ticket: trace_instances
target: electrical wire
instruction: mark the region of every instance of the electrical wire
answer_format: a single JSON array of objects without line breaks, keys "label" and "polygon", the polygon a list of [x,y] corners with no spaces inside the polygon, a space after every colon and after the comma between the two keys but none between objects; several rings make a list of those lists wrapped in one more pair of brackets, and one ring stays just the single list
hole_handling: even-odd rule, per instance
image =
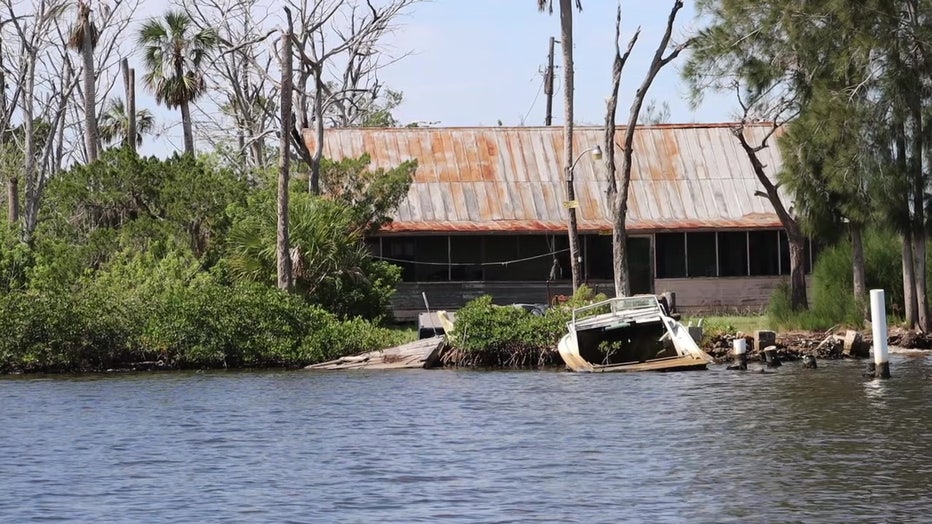
[{"label": "electrical wire", "polygon": [[540,85],[536,94],[527,112],[522,120],[521,124],[524,125],[536,105],[536,104],[543,89],[546,80],[542,77]]},{"label": "electrical wire", "polygon": [[547,257],[552,257],[557,254],[569,251],[569,248],[524,258],[505,261],[495,262],[458,263],[452,262],[425,262],[392,258],[373,255],[372,258],[389,262],[427,266],[464,266],[468,267],[483,266],[505,266],[512,264],[524,262]]}]

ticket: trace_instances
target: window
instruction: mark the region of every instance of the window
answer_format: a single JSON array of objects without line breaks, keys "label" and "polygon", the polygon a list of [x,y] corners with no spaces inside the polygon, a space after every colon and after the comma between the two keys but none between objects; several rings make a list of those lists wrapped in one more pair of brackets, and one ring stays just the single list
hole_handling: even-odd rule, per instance
[{"label": "window", "polygon": [[718,234],[718,256],[720,271],[720,276],[724,277],[741,276],[748,276],[747,238],[748,236],[746,232],[724,232]]},{"label": "window", "polygon": [[450,271],[451,281],[478,281],[483,280],[483,269],[480,264],[482,260],[482,238],[475,236],[450,236],[450,260],[452,264]]},{"label": "window", "polygon": [[786,232],[781,230],[779,233],[780,265],[780,275],[790,275],[790,262],[788,238]]},{"label": "window", "polygon": [[613,280],[613,260],[612,239],[612,235],[584,235],[586,247],[584,251],[584,263],[586,267],[586,274],[589,279],[600,280]]},{"label": "window", "polygon": [[665,233],[656,235],[656,270],[657,278],[681,278],[686,276],[686,245],[684,233]]},{"label": "window", "polygon": [[716,244],[716,233],[712,232],[705,233],[687,233],[687,269],[689,277],[713,277],[717,275]]},{"label": "window", "polygon": [[628,237],[627,242],[627,250],[629,267],[630,289],[632,294],[647,293],[653,293],[654,286],[651,268],[651,245],[649,237]]},{"label": "window", "polygon": [[485,279],[492,281],[542,281],[548,278],[552,264],[552,257],[546,256],[551,252],[550,243],[546,235],[490,235],[485,238],[484,260],[485,264]]},{"label": "window", "polygon": [[755,276],[776,275],[780,275],[779,235],[777,231],[754,231],[748,233],[748,244],[750,275]]},{"label": "window", "polygon": [[415,257],[417,264],[415,268],[415,280],[421,282],[434,281],[448,281],[448,236],[426,236],[424,237],[416,237],[414,241]]},{"label": "window", "polygon": [[415,280],[415,264],[413,264],[414,256],[414,240],[410,238],[401,238],[387,237],[382,239],[382,257],[387,259],[391,263],[401,266],[402,270],[402,280],[408,282]]}]

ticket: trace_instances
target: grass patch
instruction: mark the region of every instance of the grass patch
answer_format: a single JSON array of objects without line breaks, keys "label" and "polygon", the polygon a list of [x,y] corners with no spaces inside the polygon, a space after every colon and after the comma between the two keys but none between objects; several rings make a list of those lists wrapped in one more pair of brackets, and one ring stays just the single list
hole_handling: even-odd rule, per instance
[{"label": "grass patch", "polygon": [[757,330],[764,330],[771,329],[769,318],[765,315],[753,315],[749,316],[716,316],[694,317],[685,317],[680,321],[685,325],[696,325],[701,318],[705,332],[715,329],[732,333],[739,331],[750,334]]}]

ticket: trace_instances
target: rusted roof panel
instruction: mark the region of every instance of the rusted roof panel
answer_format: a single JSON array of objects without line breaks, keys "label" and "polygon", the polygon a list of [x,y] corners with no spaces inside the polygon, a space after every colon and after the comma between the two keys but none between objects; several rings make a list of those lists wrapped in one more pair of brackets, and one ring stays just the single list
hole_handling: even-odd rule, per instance
[{"label": "rusted roof panel", "polygon": [[[326,130],[324,137],[324,156],[337,159],[369,152],[373,167],[392,167],[403,161],[415,158],[420,162],[411,189],[385,233],[556,231],[566,230],[565,188],[563,178],[563,131],[561,127],[494,127],[486,128],[363,128]],[[768,200],[753,194],[761,189],[748,160],[733,133],[734,124],[640,126],[635,134],[627,227],[633,231],[776,228],[781,226]],[[576,127],[574,133],[574,157],[579,157],[574,174],[580,231],[594,232],[611,230],[611,209],[607,198],[608,178],[602,162],[580,153],[602,142],[603,130],[599,127]],[[758,154],[772,180],[781,165],[779,149],[773,144]],[[749,142],[756,145],[772,130],[769,124],[750,125],[744,130]],[[622,129],[615,136],[616,163],[620,165]],[[312,150],[315,144],[313,133],[305,131],[305,139]]]}]

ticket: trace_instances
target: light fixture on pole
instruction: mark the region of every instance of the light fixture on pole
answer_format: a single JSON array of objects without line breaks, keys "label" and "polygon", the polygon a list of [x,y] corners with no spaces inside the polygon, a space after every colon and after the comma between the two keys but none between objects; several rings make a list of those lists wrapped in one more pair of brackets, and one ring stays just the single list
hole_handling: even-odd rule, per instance
[{"label": "light fixture on pole", "polygon": [[568,234],[570,257],[570,262],[573,284],[574,294],[580,285],[581,275],[582,259],[579,248],[579,239],[577,225],[576,209],[579,205],[575,198],[574,179],[574,170],[577,164],[586,153],[591,153],[593,160],[599,160],[602,156],[601,146],[597,145],[580,153],[569,167],[565,175],[566,191],[567,200],[563,203],[568,212]]}]

